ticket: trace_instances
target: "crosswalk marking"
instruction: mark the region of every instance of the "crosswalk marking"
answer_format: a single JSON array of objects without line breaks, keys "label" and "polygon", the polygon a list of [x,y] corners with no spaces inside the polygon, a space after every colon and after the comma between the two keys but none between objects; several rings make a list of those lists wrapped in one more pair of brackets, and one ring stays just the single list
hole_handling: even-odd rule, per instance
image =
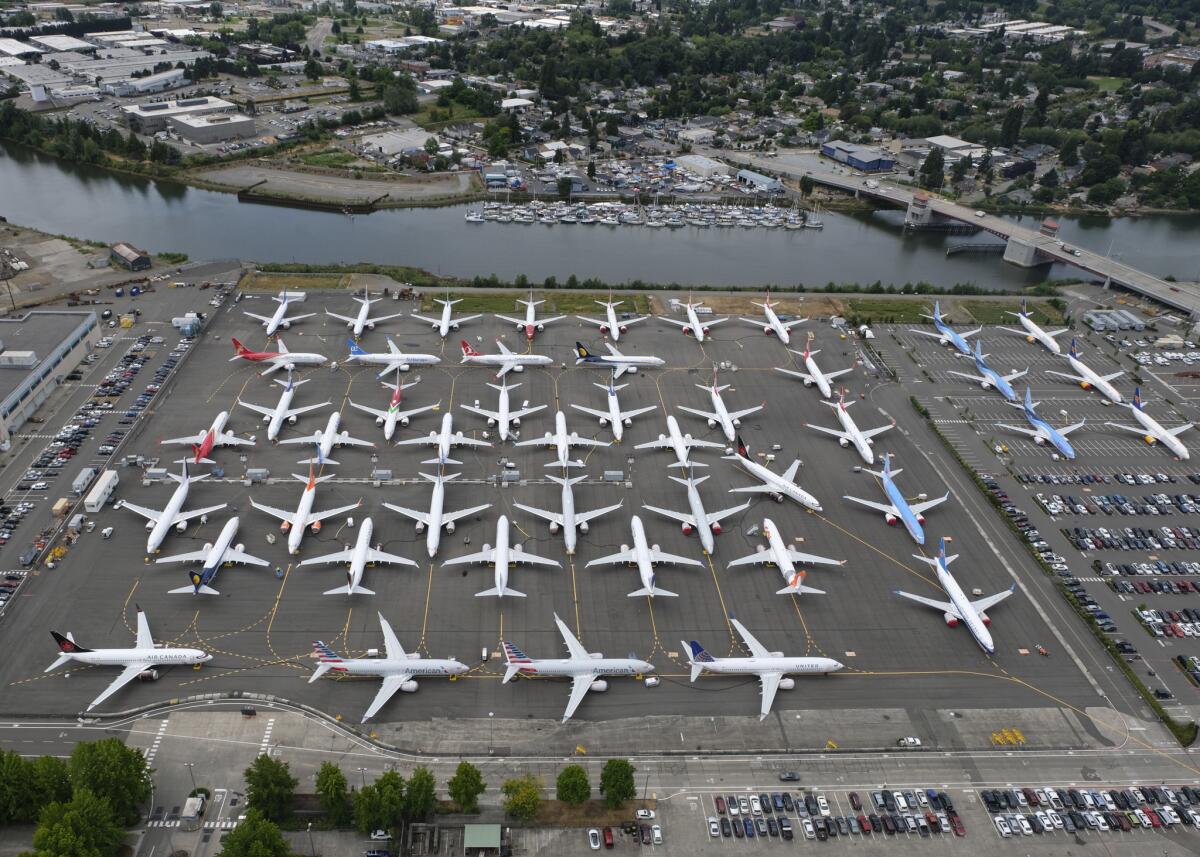
[{"label": "crosswalk marking", "polygon": [[259,752],[260,755],[269,755],[269,747],[275,719],[270,717],[267,722],[262,740],[260,743]]},{"label": "crosswalk marking", "polygon": [[153,762],[163,738],[169,723],[169,718],[162,721],[150,748],[146,754],[146,760],[148,765]]}]

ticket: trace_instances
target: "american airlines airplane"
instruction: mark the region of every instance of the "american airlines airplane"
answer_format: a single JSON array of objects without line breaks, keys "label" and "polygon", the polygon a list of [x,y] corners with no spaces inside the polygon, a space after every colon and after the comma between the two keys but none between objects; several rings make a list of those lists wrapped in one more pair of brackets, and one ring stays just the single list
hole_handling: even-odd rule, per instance
[{"label": "american airlines airplane", "polygon": [[924,518],[923,513],[946,501],[949,496],[948,492],[939,498],[910,504],[895,484],[893,477],[902,472],[902,468],[891,469],[891,454],[883,454],[883,470],[880,472],[869,470],[864,471],[879,478],[885,495],[890,502],[886,504],[844,495],[844,499],[878,511],[883,513],[888,525],[895,525],[898,521],[902,523],[915,542],[920,545],[925,545],[925,536],[923,528]]},{"label": "american airlines airplane", "polygon": [[614,382],[615,374],[607,384],[593,384],[606,392],[607,412],[576,404],[570,405],[575,409],[596,417],[602,427],[611,425],[614,439],[618,443],[622,440],[624,428],[632,425],[632,418],[655,410],[657,406],[653,405],[622,412],[617,395],[618,391],[623,389],[628,385],[616,385]]},{"label": "american airlines airplane", "polygon": [[1123,404],[1123,397],[1110,382],[1124,375],[1122,371],[1103,376],[1099,375],[1080,360],[1077,342],[1073,337],[1067,359],[1075,374],[1070,374],[1046,369],[1047,374],[1077,382],[1084,389],[1094,388],[1112,402],[1116,404]]},{"label": "american airlines airplane", "polygon": [[308,477],[295,474],[291,475],[305,484],[295,513],[262,504],[251,498],[250,503],[257,509],[281,521],[280,529],[288,534],[287,546],[289,555],[298,555],[305,530],[310,527],[314,533],[320,532],[322,520],[351,511],[361,506],[361,501],[321,512],[312,512],[315,500],[317,484],[332,478],[332,476],[314,477],[311,464]]},{"label": "american airlines airplane", "polygon": [[146,552],[152,554],[157,553],[169,532],[174,527],[179,533],[184,531],[189,520],[223,509],[228,505],[224,503],[187,512],[183,511],[191,483],[207,478],[208,474],[190,477],[186,461],[182,466],[182,476],[168,472],[167,476],[178,484],[163,511],[155,510],[120,500],[115,507],[126,509],[147,519],[146,529],[150,530],[146,545]]},{"label": "american airlines airplane", "polygon": [[736,439],[737,429],[741,424],[741,419],[762,410],[765,404],[733,412],[728,411],[720,394],[732,385],[717,385],[717,373],[714,366],[712,385],[708,386],[698,384],[694,386],[709,393],[713,409],[709,412],[684,406],[679,406],[680,410],[706,419],[710,429],[720,426],[727,440],[731,445]]},{"label": "american airlines airplane", "polygon": [[[225,446],[253,446],[256,441],[243,439],[224,429],[229,417],[228,411],[221,411],[213,421],[209,429],[196,435],[160,440],[161,445],[191,445],[194,455],[191,464],[216,464],[208,456],[215,448]],[[174,463],[183,463],[182,459]]]},{"label": "american airlines airplane", "polygon": [[326,427],[308,436],[284,439],[279,444],[315,444],[317,448],[317,456],[296,462],[303,464],[339,464],[328,456],[335,446],[341,447],[346,446],[375,447],[375,443],[351,437],[346,429],[339,431],[341,412],[333,411],[329,416]]},{"label": "american airlines airplane", "polygon": [[1009,312],[1005,313],[1017,317],[1022,327],[1020,330],[1000,326],[1000,330],[1025,336],[1029,343],[1039,342],[1054,354],[1061,354],[1061,348],[1055,338],[1069,331],[1067,327],[1056,331],[1045,331],[1033,321],[1027,309],[1026,300],[1022,297],[1020,311],[1016,313]]},{"label": "american airlines airplane", "polygon": [[576,361],[577,366],[582,365],[591,368],[599,368],[613,371],[613,379],[619,379],[624,373],[636,374],[639,369],[652,368],[658,368],[665,365],[665,361],[655,356],[635,356],[625,355],[616,349],[612,343],[605,343],[609,355],[598,355],[591,352],[580,342],[576,342],[575,351],[577,356]]},{"label": "american airlines airplane", "polygon": [[430,432],[428,436],[414,438],[398,441],[395,446],[420,445],[427,445],[436,447],[438,457],[421,462],[428,464],[459,464],[462,463],[449,457],[450,450],[457,446],[464,446],[477,448],[493,446],[490,442],[478,440],[466,437],[461,431],[454,433],[452,413],[448,411],[444,414],[440,431],[436,432]]},{"label": "american airlines airplane", "polygon": [[371,517],[364,517],[360,524],[356,542],[353,547],[347,546],[344,550],[301,561],[300,566],[335,563],[348,563],[346,575],[346,584],[324,592],[325,595],[374,595],[375,592],[362,586],[361,581],[367,564],[389,563],[417,567],[417,563],[409,559],[385,552],[378,548],[372,548],[370,542],[373,532],[373,523]]},{"label": "american airlines airplane", "polygon": [[575,316],[582,321],[597,325],[601,333],[610,337],[614,343],[619,341],[621,335],[625,334],[629,326],[646,320],[649,316],[627,319],[618,321],[615,310],[618,306],[623,305],[623,301],[612,302],[610,293],[609,301],[593,301],[599,305],[605,307],[605,320],[599,320],[583,316]]},{"label": "american airlines airplane", "polygon": [[440,364],[441,358],[435,355],[422,353],[407,353],[400,350],[389,336],[387,340],[388,352],[366,352],[352,340],[347,341],[350,352],[344,362],[350,364],[376,365],[382,367],[376,376],[378,380],[394,371],[407,372],[414,366],[430,366]]},{"label": "american airlines airplane", "polygon": [[587,479],[585,475],[574,478],[547,476],[550,480],[561,485],[561,512],[545,510],[515,502],[513,506],[545,520],[549,523],[550,534],[556,534],[562,529],[566,553],[570,555],[574,555],[577,544],[577,531],[588,534],[590,521],[603,515],[621,508],[623,502],[588,512],[576,512],[572,486]]},{"label": "american airlines airplane", "polygon": [[235,546],[232,542],[239,529],[239,520],[236,516],[227,521],[217,539],[214,543],[206,543],[201,550],[156,559],[156,563],[193,562],[203,563],[201,569],[187,572],[191,585],[169,590],[169,594],[195,594],[216,595],[220,593],[211,586],[223,564],[238,563],[265,567],[271,564],[267,561],[245,553],[245,545],[240,543]]},{"label": "american airlines airplane", "polygon": [[518,299],[516,302],[526,307],[525,318],[522,320],[499,314],[495,317],[515,325],[518,331],[523,331],[528,341],[532,342],[536,332],[542,332],[547,324],[560,320],[567,316],[561,316],[537,319],[536,307],[546,302],[544,300],[534,301],[532,289],[528,301]]},{"label": "american airlines airplane", "polygon": [[268,337],[272,336],[280,329],[288,330],[291,324],[306,318],[313,317],[317,313],[311,313],[289,317],[287,317],[288,306],[290,302],[299,303],[305,301],[306,295],[302,292],[293,293],[284,291],[277,297],[272,297],[279,305],[271,316],[264,316],[243,310],[243,314],[261,322]]},{"label": "american airlines airplane", "polygon": [[430,324],[438,333],[443,340],[448,336],[451,330],[458,331],[462,323],[481,318],[480,314],[456,318],[452,318],[452,307],[464,299],[449,300],[435,299],[435,301],[443,306],[440,318],[435,319],[413,313],[412,317]]},{"label": "american airlines airplane", "polygon": [[970,345],[966,341],[968,337],[978,334],[982,330],[982,326],[972,330],[960,332],[956,331],[945,322],[944,317],[940,310],[940,301],[936,301],[932,315],[922,314],[922,317],[932,320],[937,332],[910,328],[909,332],[937,338],[942,346],[951,345],[962,355],[970,357],[972,353]]},{"label": "american airlines airplane", "polygon": [[465,674],[470,668],[455,659],[426,659],[415,653],[409,654],[401,647],[393,630],[381,613],[378,613],[385,646],[385,657],[350,659],[339,658],[323,641],[313,641],[313,652],[319,663],[310,680],[310,684],[329,672],[354,676],[380,676],[383,680],[380,689],[362,717],[364,723],[378,712],[397,691],[412,693],[420,689],[416,677],[447,677]]},{"label": "american airlines airplane", "polygon": [[1018,398],[1010,382],[1026,375],[1029,369],[1017,371],[1002,376],[986,364],[984,355],[981,349],[981,343],[978,339],[975,344],[974,360],[978,375],[949,370],[949,374],[978,382],[984,390],[994,389],[1011,402],[1016,402]]},{"label": "american airlines airplane", "polygon": [[1127,406],[1139,425],[1135,427],[1106,421],[1107,426],[1141,435],[1148,444],[1161,443],[1180,460],[1188,460],[1190,456],[1189,451],[1179,439],[1180,435],[1195,425],[1190,422],[1173,429],[1167,429],[1145,412],[1139,388],[1135,388],[1132,404]]},{"label": "american airlines airplane", "polygon": [[373,415],[377,425],[383,426],[385,439],[389,442],[393,438],[397,425],[407,427],[412,417],[421,413],[436,410],[440,407],[440,402],[430,405],[407,410],[401,410],[402,391],[418,384],[420,377],[407,384],[401,384],[397,373],[397,383],[393,385],[385,383],[384,386],[394,390],[388,407],[386,411],[348,401],[351,407]]},{"label": "american airlines airplane", "polygon": [[590,447],[609,447],[610,443],[579,436],[578,433],[568,431],[564,414],[561,410],[556,412],[554,433],[548,432],[542,437],[519,441],[514,445],[518,447],[537,446],[553,447],[556,453],[556,460],[546,463],[547,468],[557,466],[566,469],[572,467],[584,467],[584,461],[570,458],[570,448],[579,446]]},{"label": "american airlines airplane", "polygon": [[701,567],[702,563],[696,560],[668,553],[661,550],[658,545],[648,545],[642,522],[637,515],[632,515],[630,521],[633,543],[632,547],[622,544],[619,552],[587,562],[585,569],[597,565],[613,565],[624,564],[637,566],[643,588],[628,593],[628,597],[677,597],[677,593],[658,588],[656,584],[656,577],[653,566],[658,563],[665,563]]},{"label": "american airlines airplane", "polygon": [[727,460],[733,460],[740,464],[746,472],[762,484],[752,486],[733,488],[729,492],[766,494],[782,504],[784,498],[789,498],[814,511],[821,512],[822,506],[814,496],[798,486],[794,481],[801,463],[797,458],[784,474],[776,474],[764,465],[757,462],[750,456],[749,447],[738,437],[736,454],[722,456]]},{"label": "american airlines airplane", "polygon": [[337,314],[326,309],[325,311],[328,316],[344,321],[351,330],[354,340],[361,339],[365,330],[374,330],[376,325],[388,320],[401,317],[405,313],[399,313],[370,318],[370,306],[384,298],[369,299],[369,290],[364,290],[364,297],[352,297],[361,306],[355,316],[348,316]]},{"label": "american airlines airplane", "polygon": [[1032,428],[1028,428],[1002,423],[996,423],[1001,428],[1021,434],[1031,438],[1037,446],[1049,442],[1056,449],[1057,453],[1068,460],[1075,460],[1076,454],[1066,436],[1084,426],[1085,420],[1073,425],[1057,430],[1045,420],[1037,415],[1035,408],[1039,403],[1032,402],[1030,389],[1027,387],[1022,408],[1023,413]]},{"label": "american airlines airplane", "polygon": [[270,408],[238,400],[237,404],[262,415],[262,421],[268,424],[267,435],[268,441],[277,441],[284,422],[294,425],[300,415],[329,406],[331,402],[327,401],[323,403],[295,408],[290,407],[295,393],[295,388],[308,380],[294,381],[289,373],[288,380],[275,379],[276,383],[281,384],[284,388],[275,407]]},{"label": "american airlines airplane", "polygon": [[709,465],[699,462],[691,462],[690,457],[690,451],[695,448],[725,449],[724,444],[695,439],[689,434],[681,434],[676,418],[672,415],[667,415],[667,434],[660,434],[657,440],[651,441],[636,445],[634,449],[669,449],[676,455],[676,461],[668,466],[685,468],[700,467],[706,467]]},{"label": "american airlines airplane", "polygon": [[519,427],[523,418],[545,409],[545,405],[529,406],[527,401],[518,410],[512,410],[510,404],[509,391],[521,386],[521,383],[509,385],[502,380],[500,385],[490,384],[486,385],[499,392],[497,411],[493,411],[481,408],[477,400],[475,405],[460,405],[465,410],[486,418],[488,427],[496,426],[500,442],[505,442],[510,434],[517,435],[511,428]]},{"label": "american airlines airplane", "polygon": [[386,502],[382,506],[416,521],[416,533],[425,532],[428,557],[433,558],[439,549],[442,527],[451,534],[455,531],[456,521],[490,508],[491,504],[483,504],[456,512],[444,512],[445,484],[461,474],[440,474],[436,476],[422,473],[420,475],[433,484],[429,512],[422,512]]},{"label": "american airlines airplane", "polygon": [[832,398],[832,389],[829,382],[854,370],[854,366],[842,370],[826,373],[819,368],[813,357],[821,351],[811,349],[813,337],[810,332],[804,352],[797,352],[793,349],[787,350],[802,357],[807,371],[805,372],[776,367],[776,371],[801,379],[806,387],[817,386],[823,398],[828,399]]},{"label": "american airlines airplane", "polygon": [[645,504],[643,508],[681,523],[683,535],[690,535],[693,531],[697,532],[705,553],[711,556],[715,551],[715,542],[713,535],[721,533],[721,521],[732,515],[745,510],[750,506],[751,500],[737,506],[713,513],[708,513],[705,509],[698,488],[700,484],[710,477],[704,476],[697,479],[692,476],[686,479],[670,476],[672,480],[686,487],[689,509],[687,513],[677,512]]},{"label": "american airlines airplane", "polygon": [[589,653],[556,614],[554,618],[568,652],[568,658],[552,660],[532,659],[508,640],[501,641],[506,657],[506,671],[502,683],[508,683],[518,674],[537,677],[567,677],[572,679],[571,694],[561,722],[565,723],[571,718],[590,689],[601,693],[608,689],[608,684],[601,676],[637,676],[654,671],[654,665],[636,658],[604,658],[602,654]]},{"label": "american airlines airplane", "polygon": [[508,588],[509,569],[510,565],[523,564],[534,564],[561,568],[561,564],[557,561],[531,554],[523,550],[520,544],[510,545],[510,526],[506,516],[501,515],[497,521],[496,534],[496,544],[494,548],[485,543],[481,551],[443,561],[443,567],[475,563],[489,564],[493,565],[495,587],[476,593],[476,597],[504,596],[525,597],[525,593]]},{"label": "american airlines airplane", "polygon": [[322,365],[328,361],[323,354],[300,352],[289,352],[281,337],[275,336],[278,352],[269,352],[251,351],[235,338],[231,337],[231,343],[235,349],[235,356],[228,361],[241,360],[266,363],[267,367],[259,376],[265,376],[283,368],[292,373],[297,366]]},{"label": "american airlines airplane", "polygon": [[658,316],[659,320],[678,326],[685,335],[693,336],[698,343],[702,343],[708,335],[711,327],[728,320],[727,318],[711,319],[701,322],[697,314],[696,310],[703,307],[703,302],[692,302],[689,297],[688,301],[684,303],[687,317],[687,321],[680,321],[668,317]]},{"label": "american airlines airplane", "polygon": [[953,628],[962,622],[980,647],[989,655],[994,654],[995,647],[988,628],[991,620],[984,612],[1010,596],[1015,590],[1015,582],[1011,587],[996,594],[971,601],[949,571],[948,567],[958,555],[947,556],[945,550],[946,537],[940,540],[937,558],[932,559],[921,555],[912,555],[917,559],[934,567],[936,571],[938,582],[948,597],[949,601],[940,601],[896,590],[894,594],[942,612],[947,625]]},{"label": "american airlines airplane", "polygon": [[781,532],[769,518],[763,518],[762,533],[768,540],[765,549],[761,547],[753,554],[727,562],[726,567],[734,567],[750,565],[773,565],[778,569],[786,585],[775,592],[779,595],[826,594],[823,590],[804,585],[807,571],[795,568],[797,563],[820,565],[844,566],[846,561],[829,558],[797,551],[784,542]]},{"label": "american airlines airplane", "polygon": [[697,641],[683,642],[683,650],[687,652],[693,684],[703,672],[720,674],[757,675],[760,681],[760,721],[766,718],[771,710],[776,693],[779,689],[790,690],[794,688],[794,679],[785,677],[789,675],[818,674],[827,675],[845,668],[841,662],[825,657],[788,657],[779,652],[768,651],[737,619],[731,616],[730,620],[752,656],[718,658],[708,653]]},{"label": "american airlines airplane", "polygon": [[546,355],[518,353],[513,352],[497,339],[496,344],[500,350],[500,354],[482,354],[472,347],[465,339],[460,342],[462,353],[461,363],[486,366],[498,368],[495,377],[498,381],[510,372],[520,373],[528,366],[546,366],[552,364],[552,358]]},{"label": "american airlines airplane", "polygon": [[761,326],[764,334],[769,335],[773,334],[785,345],[790,344],[790,330],[794,327],[807,322],[809,318],[801,318],[782,323],[773,309],[780,303],[771,301],[768,293],[763,303],[751,302],[764,310],[765,321],[758,319],[751,319],[743,317],[740,320],[756,326]]},{"label": "american airlines airplane", "polygon": [[145,614],[138,606],[137,611],[137,630],[134,648],[88,649],[77,643],[70,632],[65,635],[50,631],[59,648],[60,655],[44,672],[50,672],[68,663],[77,663],[90,666],[121,666],[122,671],[103,692],[86,707],[89,712],[136,678],[143,676],[153,681],[158,678],[157,666],[202,664],[212,660],[212,655],[198,649],[168,647],[156,648]]},{"label": "american airlines airplane", "polygon": [[837,402],[824,401],[823,403],[833,408],[842,426],[842,431],[807,423],[806,426],[817,431],[836,437],[843,448],[853,446],[865,463],[869,465],[874,463],[873,442],[872,438],[895,427],[895,423],[863,431],[858,428],[847,409],[854,401],[846,402],[843,388]]}]

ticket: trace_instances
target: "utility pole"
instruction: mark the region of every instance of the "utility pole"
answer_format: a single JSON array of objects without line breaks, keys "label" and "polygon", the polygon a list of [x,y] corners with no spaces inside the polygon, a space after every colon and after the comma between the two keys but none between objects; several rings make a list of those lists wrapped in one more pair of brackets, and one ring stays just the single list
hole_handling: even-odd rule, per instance
[{"label": "utility pole", "polygon": [[190,762],[185,762],[184,765],[188,770],[191,778],[192,787],[194,792],[196,791],[197,787],[194,775],[194,763]]}]

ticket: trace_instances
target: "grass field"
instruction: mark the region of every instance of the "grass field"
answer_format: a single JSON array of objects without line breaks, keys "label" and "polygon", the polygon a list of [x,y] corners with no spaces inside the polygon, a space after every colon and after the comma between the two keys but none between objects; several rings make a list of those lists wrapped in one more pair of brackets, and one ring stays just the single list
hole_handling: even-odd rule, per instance
[{"label": "grass field", "polygon": [[452,101],[450,107],[438,107],[434,102],[409,117],[419,126],[432,130],[439,129],[447,124],[479,118],[481,114],[472,107]]},{"label": "grass field", "polygon": [[[958,307],[970,314],[976,323],[987,324],[1014,324],[1015,318],[1005,313],[1019,311],[1019,301],[973,301],[965,300],[958,303]],[[1049,304],[1041,302],[1028,302],[1033,321],[1040,325],[1062,323],[1062,315]]]},{"label": "grass field", "polygon": [[300,159],[305,164],[311,166],[334,167],[344,167],[358,160],[353,154],[339,149],[330,149],[322,151],[304,155]]},{"label": "grass field", "polygon": [[[479,312],[512,314],[519,313],[523,315],[524,307],[517,304],[517,299],[528,300],[528,292],[514,291],[480,292],[460,293],[451,291],[450,299],[462,299],[462,303],[455,305],[455,313]],[[535,290],[534,299],[547,301],[538,308],[539,317],[562,314],[581,314],[590,315],[603,310],[592,301],[607,298],[604,293],[554,291],[542,292]],[[625,303],[618,310],[644,314],[650,311],[649,297],[642,295],[628,296],[617,298]],[[444,293],[425,292],[422,301],[422,311],[429,312],[441,309],[433,300],[447,297]]]},{"label": "grass field", "polygon": [[302,274],[249,272],[239,284],[239,288],[244,290],[265,291],[272,291],[318,289],[336,289],[345,288],[349,281],[349,276],[340,274]]},{"label": "grass field", "polygon": [[893,299],[851,298],[846,300],[846,316],[859,316],[862,322],[923,323],[927,320],[921,319],[921,313],[927,312],[932,303],[932,299],[923,298]]},{"label": "grass field", "polygon": [[1103,92],[1109,93],[1117,91],[1126,81],[1125,79],[1105,76],[1089,76],[1088,80],[1096,85]]}]

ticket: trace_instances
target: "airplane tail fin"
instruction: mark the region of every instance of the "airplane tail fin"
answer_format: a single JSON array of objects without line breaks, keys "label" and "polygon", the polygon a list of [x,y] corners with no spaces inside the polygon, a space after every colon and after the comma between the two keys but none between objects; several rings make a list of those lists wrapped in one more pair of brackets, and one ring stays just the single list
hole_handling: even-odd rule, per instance
[{"label": "airplane tail fin", "polygon": [[504,651],[507,665],[504,678],[502,683],[507,683],[512,680],[523,666],[533,662],[525,653],[512,643],[506,640],[502,640],[502,647]]},{"label": "airplane tail fin", "polygon": [[251,353],[244,344],[240,342],[237,338],[231,337],[231,342],[235,350],[235,356],[240,357]]},{"label": "airplane tail fin", "polygon": [[465,357],[475,357],[480,356],[478,351],[473,348],[468,341],[464,339],[460,343],[464,359]]},{"label": "airplane tail fin", "polygon": [[684,644],[684,651],[687,652],[690,669],[690,681],[694,682],[702,672],[704,664],[716,662],[712,655],[708,653],[698,641],[693,640]]},{"label": "airplane tail fin", "polygon": [[[81,646],[74,641],[73,634],[69,632],[65,636],[55,631],[51,631],[52,636],[55,640],[60,650],[64,654],[68,654],[87,653],[93,650]],[[59,658],[64,662],[70,658]]]},{"label": "airplane tail fin", "polygon": [[591,357],[589,350],[582,343],[577,341],[575,345],[575,350],[577,357],[577,359],[581,361],[586,360]]},{"label": "airplane tail fin", "polygon": [[749,448],[739,434],[737,437],[737,456],[750,460]]},{"label": "airplane tail fin", "polygon": [[351,356],[362,356],[367,354],[367,352],[351,339],[347,341]]},{"label": "airplane tail fin", "polygon": [[313,654],[318,658],[318,664],[313,674],[310,678],[309,683],[315,681],[328,671],[340,668],[342,660],[329,646],[322,641],[316,639],[313,643]]},{"label": "airplane tail fin", "polygon": [[1076,339],[1072,338],[1069,353],[1070,358],[1079,358],[1079,353]]},{"label": "airplane tail fin", "polygon": [[568,486],[572,486],[581,482],[588,478],[586,474],[576,477],[559,477],[551,475],[547,475],[546,478],[555,483],[565,487]]},{"label": "airplane tail fin", "polygon": [[825,591],[798,583],[793,583],[776,591],[776,594],[783,595],[788,595],[811,594],[818,595],[825,594]]},{"label": "airplane tail fin", "polygon": [[185,586],[176,588],[168,591],[168,594],[192,594],[219,595],[220,592],[201,582],[201,576],[197,573],[189,576],[191,583]]},{"label": "airplane tail fin", "polygon": [[1143,404],[1140,391],[1140,387],[1135,387],[1132,403],[1132,407],[1138,410],[1143,410]]},{"label": "airplane tail fin", "polygon": [[502,391],[505,389],[511,391],[521,386],[521,383],[509,384],[504,381],[499,385],[487,382],[487,386],[498,391]]}]

